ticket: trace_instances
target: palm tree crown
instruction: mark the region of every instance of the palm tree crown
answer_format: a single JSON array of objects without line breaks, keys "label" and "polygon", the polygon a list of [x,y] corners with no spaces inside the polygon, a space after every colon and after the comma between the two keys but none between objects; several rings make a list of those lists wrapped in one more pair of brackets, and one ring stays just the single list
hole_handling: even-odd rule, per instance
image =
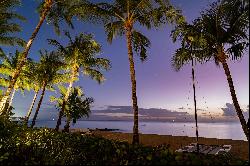
[{"label": "palm tree crown", "polygon": [[[249,43],[248,41],[249,31],[248,33],[249,25],[249,5],[248,1],[242,0],[235,0],[237,1],[229,0],[222,0],[211,4],[209,9],[202,12],[201,17],[195,20],[194,23],[200,30],[202,32],[203,36],[206,40],[207,44],[203,49],[207,51],[206,58],[214,58],[217,64],[221,62],[230,57],[234,60],[241,58],[243,54],[245,49],[248,48]],[[225,58],[220,54],[220,50],[226,53]]]}]

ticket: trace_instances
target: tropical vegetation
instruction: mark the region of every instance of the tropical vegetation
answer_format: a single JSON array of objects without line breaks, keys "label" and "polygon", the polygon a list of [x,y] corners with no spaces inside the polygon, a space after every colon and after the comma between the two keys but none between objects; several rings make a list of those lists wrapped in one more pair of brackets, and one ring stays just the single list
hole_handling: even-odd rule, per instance
[{"label": "tropical vegetation", "polygon": [[104,58],[97,58],[97,57],[100,53],[101,49],[101,45],[96,42],[90,34],[81,34],[74,39],[70,36],[69,32],[65,32],[65,36],[69,39],[69,44],[65,47],[58,42],[58,41],[50,39],[49,42],[50,44],[55,46],[58,48],[58,52],[64,56],[64,60],[67,64],[67,66],[71,74],[68,87],[59,113],[59,116],[56,127],[55,129],[58,131],[61,124],[61,119],[64,114],[65,109],[67,100],[70,95],[70,92],[73,86],[73,83],[78,80],[79,74],[81,72],[85,75],[89,76],[90,77],[100,83],[104,81],[104,77],[101,71],[102,70],[109,70],[111,66],[110,61]]},{"label": "tropical vegetation", "polygon": [[[244,132],[248,140],[249,138],[249,132],[246,121],[244,117],[237,98],[230,70],[227,62],[230,56],[232,60],[239,60],[244,55],[244,51],[248,48],[249,43],[248,39],[249,33],[249,1],[244,1],[238,0],[234,1],[226,0],[220,0],[222,1],[215,2],[210,5],[210,8],[202,12],[200,17],[194,20],[194,24],[192,28],[195,33],[199,38],[196,43],[197,50],[192,54],[202,62],[206,62],[212,59],[214,60],[216,65],[222,65],[227,79],[230,91],[236,112],[238,116]],[[189,54],[185,48],[185,45],[182,44],[182,49],[177,50],[177,54],[174,58],[174,62],[177,68],[179,68],[190,60],[188,57]],[[178,33],[184,33],[188,28],[178,28],[174,34],[174,37],[178,37]]]},{"label": "tropical vegetation", "polygon": [[[234,156],[221,155],[213,156],[196,153],[177,153],[168,145],[153,147],[147,147],[140,144],[139,133],[139,114],[134,54],[138,55],[142,63],[148,59],[151,40],[144,35],[142,28],[149,30],[158,28],[168,24],[174,26],[171,35],[174,42],[180,42],[180,47],[176,49],[172,59],[172,67],[178,72],[185,65],[191,63],[191,70],[193,85],[193,92],[196,127],[196,138],[198,143],[198,136],[195,65],[198,63],[202,65],[212,59],[217,66],[222,66],[226,76],[233,103],[244,133],[249,141],[249,126],[246,122],[236,94],[234,84],[228,64],[229,60],[240,60],[249,48],[249,0],[219,0],[211,3],[209,7],[201,12],[199,17],[188,23],[180,10],[174,6],[167,0],[125,0],[103,1],[94,2],[85,0],[44,0],[38,4],[36,10],[39,15],[39,20],[27,43],[19,36],[22,31],[21,24],[26,20],[16,9],[23,4],[21,0],[1,0],[0,5],[0,147],[0,165],[18,164],[29,165],[73,165],[77,164],[84,165],[207,165],[249,165],[248,161],[243,161]],[[89,135],[80,132],[70,133],[71,124],[82,118],[88,118],[91,112],[94,101],[93,97],[87,97],[85,87],[77,86],[77,81],[83,76],[95,80],[99,84],[105,81],[105,72],[111,70],[111,61],[107,58],[101,57],[102,47],[94,38],[94,34],[74,31],[74,22],[95,24],[104,29],[109,45],[118,36],[126,38],[131,86],[131,94],[133,113],[133,126],[132,145],[127,142],[123,142],[105,139],[93,134]],[[43,108],[45,95],[51,94],[50,99],[54,109],[58,111],[58,117],[55,129],[47,128],[36,128],[36,122],[39,117],[39,111],[49,111]],[[38,54],[31,59],[29,55],[31,47],[45,21],[52,26],[59,38],[49,36],[47,49],[41,48]],[[14,96],[18,92],[34,94],[25,116],[20,124],[10,121],[14,111],[13,101],[18,98]],[[62,120],[66,121],[63,131],[59,130]],[[10,48],[14,53],[5,50],[5,47]]]},{"label": "tropical vegetation", "polygon": [[61,59],[59,54],[56,52],[49,52],[45,50],[46,51],[40,51],[41,57],[40,62],[38,63],[36,72],[38,73],[39,77],[39,81],[42,93],[41,94],[32,122],[31,127],[34,127],[36,119],[40,109],[44,96],[46,88],[50,89],[53,88],[53,85],[65,82],[69,76],[61,71],[63,69],[64,65],[64,64]]},{"label": "tropical vegetation", "polygon": [[1,136],[0,145],[1,146],[0,153],[0,164],[3,165],[9,164],[18,165],[247,165],[249,162],[238,159],[234,156],[226,156],[220,155],[216,156],[212,155],[208,155],[187,153],[176,153],[167,145],[163,145],[155,147],[148,147],[140,145],[135,146],[126,142],[112,141],[96,136],[87,136],[80,133],[69,133],[57,132],[51,129],[46,128],[38,129],[33,129],[21,127],[7,121],[0,120],[0,138]]},{"label": "tropical vegetation", "polygon": [[91,109],[91,105],[94,101],[93,98],[85,98],[85,96],[81,88],[82,87],[74,87],[69,94],[69,95],[66,101],[65,102],[65,97],[67,93],[67,88],[63,86],[58,86],[61,96],[58,98],[54,96],[51,96],[50,100],[52,101],[50,102],[55,102],[57,103],[56,106],[59,111],[62,109],[62,106],[66,107],[63,113],[63,116],[66,117],[66,123],[63,131],[68,132],[69,132],[70,125],[71,119],[74,124],[75,124],[77,120],[83,117],[89,117],[89,115],[91,112],[90,107]]}]

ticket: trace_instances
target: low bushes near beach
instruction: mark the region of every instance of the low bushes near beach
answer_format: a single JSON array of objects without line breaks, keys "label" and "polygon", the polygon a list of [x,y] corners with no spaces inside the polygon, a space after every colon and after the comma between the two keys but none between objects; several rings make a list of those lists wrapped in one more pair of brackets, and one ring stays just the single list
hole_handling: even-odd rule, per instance
[{"label": "low bushes near beach", "polygon": [[248,165],[248,161],[244,161],[236,158],[228,158],[225,156],[216,156],[181,153],[176,153],[169,148],[169,146],[165,145],[154,147],[147,147],[140,145],[134,146],[125,142],[113,141],[98,137],[82,135],[79,133],[69,133],[55,132],[54,130],[46,128],[34,129],[27,128],[13,123],[6,120],[0,120],[0,165],[7,165],[13,164],[24,165],[99,165]]}]

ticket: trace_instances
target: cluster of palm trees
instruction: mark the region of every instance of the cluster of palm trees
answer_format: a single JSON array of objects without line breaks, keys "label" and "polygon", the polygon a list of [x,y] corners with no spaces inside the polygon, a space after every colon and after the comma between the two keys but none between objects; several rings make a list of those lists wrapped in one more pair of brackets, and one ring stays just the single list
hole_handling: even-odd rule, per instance
[{"label": "cluster of palm trees", "polygon": [[[194,69],[193,62],[195,61],[202,64],[210,60],[214,60],[216,65],[222,65],[227,79],[230,91],[237,115],[238,115],[243,130],[248,140],[249,140],[249,130],[238,101],[233,83],[232,77],[227,62],[230,56],[232,60],[238,60],[244,55],[244,51],[249,48],[249,1],[247,0],[221,0],[211,4],[209,8],[201,13],[200,17],[194,20],[192,24],[184,23],[178,25],[172,33],[172,36],[174,40],[180,39],[182,44],[181,48],[177,49],[175,54],[172,59],[174,68],[178,70],[184,65],[192,61],[192,78],[194,78]],[[196,105],[195,92],[195,85],[193,79],[194,95],[194,101]],[[195,114],[197,119],[196,111],[195,109]]]},{"label": "cluster of palm trees", "polygon": [[[88,34],[80,34],[73,39],[68,32],[64,33],[69,41],[65,47],[58,41],[49,38],[49,44],[55,46],[56,50],[51,52],[41,51],[41,58],[39,63],[29,63],[28,54],[33,42],[37,35],[44,21],[46,21],[54,26],[57,34],[61,33],[60,27],[61,21],[65,21],[71,28],[75,28],[71,20],[76,17],[80,21],[88,22],[103,25],[107,36],[107,40],[110,44],[115,36],[125,36],[127,42],[128,56],[130,68],[132,99],[132,103],[134,114],[133,144],[139,144],[138,117],[138,108],[136,90],[136,78],[134,60],[134,53],[138,54],[142,61],[147,59],[147,50],[150,46],[150,40],[137,29],[141,26],[149,29],[168,24],[174,24],[176,27],[172,34],[173,39],[182,41],[181,48],[177,50],[173,58],[173,66],[179,69],[185,64],[191,61],[193,65],[195,61],[203,63],[213,58],[217,64],[222,64],[226,74],[235,107],[244,131],[248,139],[249,138],[246,123],[239,105],[234,88],[232,78],[226,61],[231,54],[234,60],[241,57],[245,48],[248,46],[248,33],[249,23],[248,19],[249,9],[249,4],[248,0],[220,0],[212,4],[209,9],[202,12],[200,17],[191,24],[186,23],[181,11],[177,9],[167,0],[115,0],[110,3],[103,2],[99,3],[92,3],[86,0],[45,0],[37,7],[40,14],[40,19],[35,29],[20,55],[14,68],[8,75],[8,80],[4,83],[6,87],[1,98],[0,109],[0,114],[4,115],[8,112],[8,108],[14,89],[19,89],[19,81],[23,75],[29,75],[30,80],[35,81],[34,86],[28,88],[34,89],[35,95],[33,101],[26,117],[26,121],[28,120],[39,90],[42,89],[42,94],[39,100],[35,115],[33,119],[32,126],[34,126],[36,117],[43,99],[46,89],[52,89],[55,85],[63,83],[68,83],[67,90],[64,90],[60,100],[56,100],[60,109],[56,129],[57,131],[61,123],[61,118],[67,114],[70,120],[73,116],[69,111],[69,100],[73,94],[81,98],[81,94],[76,91],[73,87],[73,83],[79,78],[80,71],[101,83],[104,79],[101,70],[106,70],[110,69],[110,62],[106,59],[95,57],[100,52],[101,46]],[[9,9],[14,6],[19,4],[19,0],[3,0],[0,4],[1,13],[9,14],[9,17],[0,15],[0,45],[5,44],[12,45],[25,43],[20,39],[16,38],[13,41],[9,35],[13,32],[20,32],[20,26],[11,22],[14,18],[23,19],[23,18]],[[194,100],[196,106],[195,91],[195,83],[194,86]],[[65,127],[65,131],[68,131],[68,122]],[[0,55],[5,55],[1,49]],[[194,67],[192,72],[194,80]],[[89,105],[93,100],[89,100]]]}]

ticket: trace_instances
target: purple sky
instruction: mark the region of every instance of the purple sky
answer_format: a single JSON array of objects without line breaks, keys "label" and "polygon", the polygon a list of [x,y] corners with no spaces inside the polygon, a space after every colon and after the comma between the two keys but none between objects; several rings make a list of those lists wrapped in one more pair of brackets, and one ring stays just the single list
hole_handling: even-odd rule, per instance
[{"label": "purple sky", "polygon": [[[157,30],[149,30],[141,29],[144,33],[151,41],[152,45],[148,55],[148,61],[141,63],[138,57],[135,57],[135,63],[137,82],[137,86],[138,106],[145,108],[155,107],[176,110],[181,107],[187,108],[189,107],[193,108],[191,80],[191,70],[190,65],[185,66],[180,72],[174,71],[170,65],[170,61],[175,49],[179,47],[179,43],[173,43],[170,37],[170,31],[173,27],[165,26]],[[75,34],[82,32],[87,32],[94,33],[96,40],[100,42],[103,47],[103,52],[102,56],[109,58],[112,63],[112,67],[111,71],[105,73],[106,81],[100,85],[86,77],[81,77],[79,82],[75,84],[83,87],[87,96],[92,96],[95,100],[95,108],[100,108],[109,105],[131,105],[131,88],[128,59],[126,45],[124,38],[117,38],[110,46],[106,41],[106,37],[102,27],[100,26],[78,23],[76,23],[74,31],[70,31]],[[224,71],[222,67],[219,68],[215,66],[214,62],[210,62],[204,65],[198,65],[196,68],[196,78],[198,82],[197,87],[197,100],[198,108],[202,108],[211,111],[217,111],[227,103],[232,103],[228,85]],[[249,103],[249,57],[247,51],[241,61],[235,62],[229,62],[229,64],[239,102],[244,110]],[[25,0],[23,6],[17,10],[27,18],[27,22],[23,23],[23,31],[21,35],[27,41],[38,21],[38,16],[35,10],[36,4],[36,0]],[[184,11],[183,12],[189,22],[198,17],[201,10],[205,8],[210,1],[206,0],[177,0],[172,2]],[[44,48],[49,49],[46,40],[48,38],[55,38],[65,42],[63,36],[57,37],[50,26],[44,24],[41,29],[31,49],[30,57],[38,60],[38,50]],[[16,115],[20,115],[19,113],[26,111],[30,104],[34,93],[26,93],[24,97],[20,94],[15,95],[14,106],[16,109]],[[55,93],[47,92],[42,106],[46,108],[49,104],[49,96]],[[6,52],[13,52],[12,48],[5,47]],[[192,113],[192,110],[187,111]]]}]

